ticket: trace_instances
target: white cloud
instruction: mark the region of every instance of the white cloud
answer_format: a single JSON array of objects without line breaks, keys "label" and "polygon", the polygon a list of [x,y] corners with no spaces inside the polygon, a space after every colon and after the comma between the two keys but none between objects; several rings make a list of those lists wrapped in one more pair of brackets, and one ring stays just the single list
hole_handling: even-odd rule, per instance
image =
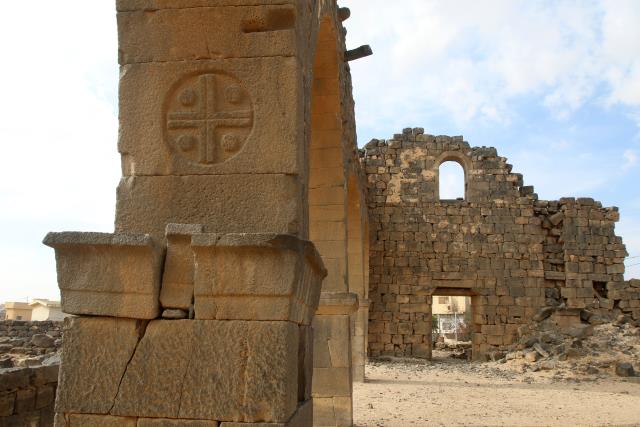
[{"label": "white cloud", "polygon": [[[358,83],[356,92],[360,114],[368,120],[387,119],[386,112],[374,107],[374,101],[361,93],[371,92],[388,101],[383,110],[392,109],[402,103],[403,110],[415,110],[407,116],[418,115],[416,111],[435,108],[450,115],[460,124],[477,119],[508,123],[512,114],[508,106],[511,101],[523,95],[539,96],[544,106],[559,119],[566,119],[589,102],[611,105],[620,104],[634,108],[640,105],[640,4],[637,0],[575,2],[571,1],[536,2],[521,0],[456,1],[450,2],[431,0],[404,0],[401,5],[383,0],[344,0],[340,3],[352,8],[352,17],[346,24],[349,30],[349,44],[371,43],[375,56],[353,64],[354,80]],[[372,25],[380,15],[385,15],[385,25]],[[381,69],[386,73],[369,72]],[[406,105],[415,99],[415,106]]]},{"label": "white cloud", "polygon": [[628,170],[634,167],[638,162],[638,155],[635,150],[630,149],[628,149],[623,152],[623,156],[625,160],[625,162],[622,167],[623,170]]}]

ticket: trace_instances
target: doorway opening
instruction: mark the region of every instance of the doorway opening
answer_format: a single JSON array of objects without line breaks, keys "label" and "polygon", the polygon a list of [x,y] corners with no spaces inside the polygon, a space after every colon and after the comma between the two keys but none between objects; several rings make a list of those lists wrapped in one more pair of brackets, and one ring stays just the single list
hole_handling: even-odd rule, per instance
[{"label": "doorway opening", "polygon": [[432,295],[432,305],[431,309],[432,315],[432,360],[452,359],[472,360],[473,337],[475,329],[473,323],[473,293],[469,289],[446,288],[437,288]]}]

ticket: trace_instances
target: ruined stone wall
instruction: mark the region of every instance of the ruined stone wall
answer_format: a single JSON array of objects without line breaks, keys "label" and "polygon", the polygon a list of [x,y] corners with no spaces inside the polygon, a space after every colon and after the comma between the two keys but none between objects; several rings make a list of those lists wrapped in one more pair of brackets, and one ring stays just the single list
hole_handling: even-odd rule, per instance
[{"label": "ruined stone wall", "polygon": [[31,366],[39,364],[45,359],[53,356],[62,344],[62,322],[50,321],[24,321],[6,320],[0,322],[0,369],[25,366]]},{"label": "ruined stone wall", "polygon": [[54,416],[54,406],[57,384],[59,365],[50,365],[27,368],[0,369],[0,426],[35,426],[46,427],[53,426]]},{"label": "ruined stone wall", "polygon": [[[617,289],[623,282],[625,249],[620,237],[614,234],[614,224],[618,219],[617,208],[602,208],[601,204],[587,198],[540,201],[531,186],[523,186],[523,176],[513,172],[505,157],[499,157],[495,148],[472,147],[460,137],[425,135],[422,129],[406,129],[388,141],[372,140],[361,153],[368,179],[368,203],[371,228],[368,352],[370,356],[388,355],[431,357],[431,311],[432,295],[472,295],[474,358],[515,343],[519,326],[527,323],[543,308],[549,305],[563,305],[572,308],[591,308],[595,306],[616,304],[608,295],[596,292],[596,288]],[[465,200],[439,200],[439,166],[448,159],[458,162],[465,171]]]}]

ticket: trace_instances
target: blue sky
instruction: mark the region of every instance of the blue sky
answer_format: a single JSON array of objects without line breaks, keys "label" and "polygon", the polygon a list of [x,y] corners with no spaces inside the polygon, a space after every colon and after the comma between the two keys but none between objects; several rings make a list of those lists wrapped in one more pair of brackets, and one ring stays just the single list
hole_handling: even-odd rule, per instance
[{"label": "blue sky", "polygon": [[[375,55],[352,63],[360,146],[372,138],[387,138],[405,127],[422,127],[431,134],[463,135],[471,145],[496,147],[542,198],[553,199],[565,196],[590,196],[620,208],[622,219],[617,227],[632,256],[640,256],[640,6],[638,0],[592,1],[510,1],[346,0],[339,3],[350,8],[353,16],[346,22],[349,48],[370,43]],[[3,65],[0,69],[0,136],[5,160],[0,175],[0,301],[40,297],[58,298],[53,251],[40,243],[49,230],[111,231],[120,165],[116,150],[117,130],[117,50],[114,2],[77,0],[58,2],[38,0],[29,2],[8,2],[0,15]],[[628,276],[640,277],[640,265],[628,268]],[[628,260],[627,265],[640,263],[638,258]]]}]

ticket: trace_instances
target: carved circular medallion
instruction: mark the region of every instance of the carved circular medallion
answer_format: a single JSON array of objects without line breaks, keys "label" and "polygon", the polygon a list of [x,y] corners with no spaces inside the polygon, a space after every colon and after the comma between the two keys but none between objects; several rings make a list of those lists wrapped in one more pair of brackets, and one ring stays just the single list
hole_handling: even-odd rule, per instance
[{"label": "carved circular medallion", "polygon": [[253,107],[249,94],[235,78],[226,74],[215,72],[207,72],[186,77],[177,82],[169,92],[165,112],[165,135],[167,142],[174,152],[191,162],[203,165],[211,165],[224,162],[234,156],[241,150],[253,127]]}]

